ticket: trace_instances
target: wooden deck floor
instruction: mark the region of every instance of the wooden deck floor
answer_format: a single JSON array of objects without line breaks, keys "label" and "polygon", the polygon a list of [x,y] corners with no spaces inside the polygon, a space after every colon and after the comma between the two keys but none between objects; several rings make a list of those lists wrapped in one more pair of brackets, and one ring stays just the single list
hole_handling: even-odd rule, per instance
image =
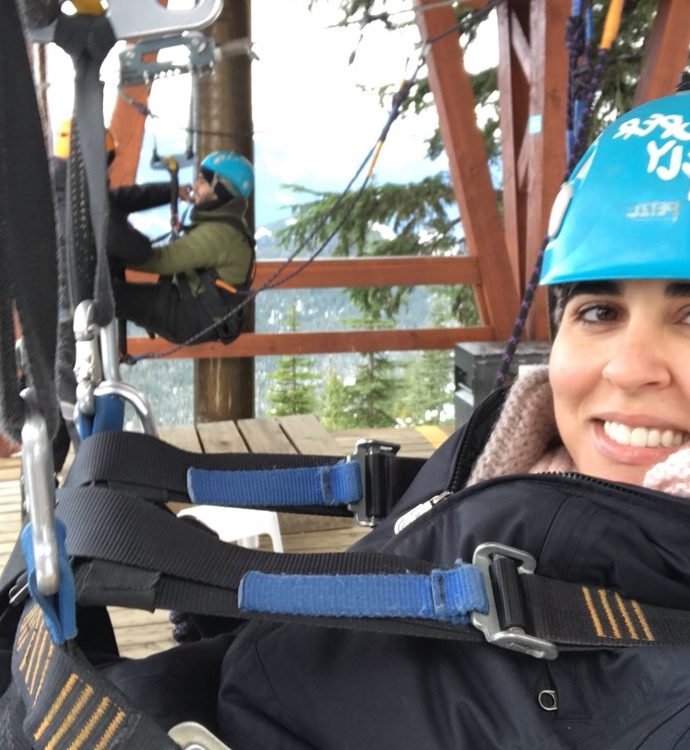
[{"label": "wooden deck floor", "polygon": [[[192,451],[215,452],[235,451],[295,453],[348,456],[358,439],[375,439],[400,443],[400,455],[425,457],[445,439],[450,429],[435,427],[348,430],[336,432],[326,432],[314,416],[307,415],[276,420],[265,419],[243,420],[202,425],[161,428],[160,437],[173,445]],[[280,522],[285,552],[311,552],[344,550],[368,531],[347,519],[331,519],[281,513]],[[119,648],[123,656],[139,658],[173,646],[167,611],[146,612],[119,608],[110,608]],[[21,524],[20,489],[19,481],[20,458],[0,458],[0,570],[4,565],[17,539]],[[270,549],[269,539],[261,538],[261,546]]]}]

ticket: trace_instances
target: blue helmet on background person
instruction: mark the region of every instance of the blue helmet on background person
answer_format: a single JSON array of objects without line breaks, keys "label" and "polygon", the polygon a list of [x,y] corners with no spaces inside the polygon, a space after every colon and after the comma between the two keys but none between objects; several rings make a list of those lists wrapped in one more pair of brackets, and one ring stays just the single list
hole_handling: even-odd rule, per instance
[{"label": "blue helmet on background person", "polygon": [[607,126],[585,153],[560,191],[554,203],[548,229],[549,238],[544,254],[540,284],[551,285],[590,280],[644,278],[690,278],[690,92],[684,91],[647,102],[634,108]]},{"label": "blue helmet on background person", "polygon": [[202,161],[200,166],[202,172],[213,173],[213,177],[209,181],[212,185],[215,181],[221,185],[234,197],[247,198],[252,192],[254,185],[254,171],[252,165],[248,159],[232,151],[219,150],[208,154]]}]

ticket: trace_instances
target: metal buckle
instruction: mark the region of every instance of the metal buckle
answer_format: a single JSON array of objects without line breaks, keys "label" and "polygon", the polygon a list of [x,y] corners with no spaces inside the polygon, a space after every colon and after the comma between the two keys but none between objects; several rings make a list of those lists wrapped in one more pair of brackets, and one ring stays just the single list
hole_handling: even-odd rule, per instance
[{"label": "metal buckle", "polygon": [[473,563],[482,573],[489,603],[489,614],[473,612],[471,616],[472,624],[483,633],[487,641],[500,647],[520,652],[536,658],[552,660],[558,657],[558,648],[553,642],[526,634],[522,628],[512,627],[502,631],[498,618],[490,569],[491,564],[496,557],[507,557],[521,562],[518,574],[532,574],[536,568],[536,560],[527,552],[498,543],[484,543],[477,547],[473,556]]},{"label": "metal buckle", "polygon": [[383,489],[381,485],[381,477],[372,470],[370,457],[379,454],[386,454],[394,457],[400,449],[400,445],[395,443],[370,439],[357,440],[354,453],[348,458],[357,462],[360,468],[362,484],[362,497],[359,501],[348,504],[348,508],[353,514],[358,525],[373,527],[379,518],[373,514],[374,505],[373,498],[379,496]]},{"label": "metal buckle", "polygon": [[182,750],[230,750],[230,748],[213,735],[211,732],[201,725],[195,722],[184,722],[175,726],[169,730],[168,735]]}]

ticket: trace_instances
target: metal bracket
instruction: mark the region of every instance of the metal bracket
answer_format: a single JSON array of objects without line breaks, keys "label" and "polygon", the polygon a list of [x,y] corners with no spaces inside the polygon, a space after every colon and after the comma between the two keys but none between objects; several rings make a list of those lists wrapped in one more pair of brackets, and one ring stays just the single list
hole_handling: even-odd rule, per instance
[{"label": "metal bracket", "polygon": [[[129,86],[149,83],[156,78],[192,72],[201,73],[212,70],[215,60],[215,44],[213,39],[196,30],[161,38],[149,39],[127,46],[120,54],[120,86]],[[146,59],[150,55],[164,49],[185,46],[189,53],[189,59],[187,63]]]},{"label": "metal bracket", "polygon": [[487,641],[503,648],[520,652],[536,658],[552,660],[558,657],[557,645],[549,641],[526,634],[522,628],[514,627],[502,631],[498,618],[493,586],[490,573],[490,566],[495,557],[504,556],[520,562],[518,574],[532,574],[536,569],[536,560],[527,552],[498,543],[487,543],[477,546],[473,556],[473,563],[482,573],[490,609],[486,615],[476,612],[471,614],[472,624],[483,633]]},{"label": "metal bracket", "polygon": [[[162,6],[158,0],[111,0],[105,12],[117,39],[141,38],[151,38],[180,33],[186,30],[197,30],[205,28],[210,25],[219,17],[223,7],[223,0],[198,0],[193,8],[185,9],[169,9]],[[48,26],[29,31],[33,42],[47,43],[53,40],[56,22]]]}]

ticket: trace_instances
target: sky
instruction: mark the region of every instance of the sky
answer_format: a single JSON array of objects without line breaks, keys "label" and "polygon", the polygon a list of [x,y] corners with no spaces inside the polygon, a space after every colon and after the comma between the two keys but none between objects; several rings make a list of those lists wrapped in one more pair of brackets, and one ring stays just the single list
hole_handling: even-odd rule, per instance
[{"label": "sky", "polygon": [[[380,102],[377,87],[391,83],[397,85],[415,70],[420,53],[419,34],[416,25],[390,32],[379,22],[361,32],[360,26],[334,27],[342,17],[337,0],[320,0],[310,12],[307,0],[252,0],[252,48],[257,58],[252,63],[253,108],[256,182],[255,207],[257,228],[290,216],[287,207],[297,199],[284,185],[297,184],[317,190],[342,190],[376,141],[390,111],[390,97]],[[392,127],[376,166],[375,178],[379,183],[417,180],[447,168],[445,156],[429,163],[425,143],[438,123],[434,108],[430,108],[423,117],[399,118]],[[149,131],[155,132],[160,152],[184,150],[186,136],[183,129],[188,121],[189,76],[184,76],[155,83],[148,107],[159,117],[146,123]],[[71,114],[72,96],[69,83],[71,64],[61,51],[52,49],[49,58],[50,86],[48,92],[51,121],[56,124]],[[488,28],[474,55],[466,59],[467,68],[475,70],[491,63],[496,53],[495,29]],[[118,47],[106,61],[101,72],[105,85],[105,121],[116,97]],[[392,17],[396,24],[411,20],[410,0],[390,0],[385,7],[390,11],[406,11]],[[148,169],[151,140],[149,136],[143,150],[139,180],[164,178]]]}]

